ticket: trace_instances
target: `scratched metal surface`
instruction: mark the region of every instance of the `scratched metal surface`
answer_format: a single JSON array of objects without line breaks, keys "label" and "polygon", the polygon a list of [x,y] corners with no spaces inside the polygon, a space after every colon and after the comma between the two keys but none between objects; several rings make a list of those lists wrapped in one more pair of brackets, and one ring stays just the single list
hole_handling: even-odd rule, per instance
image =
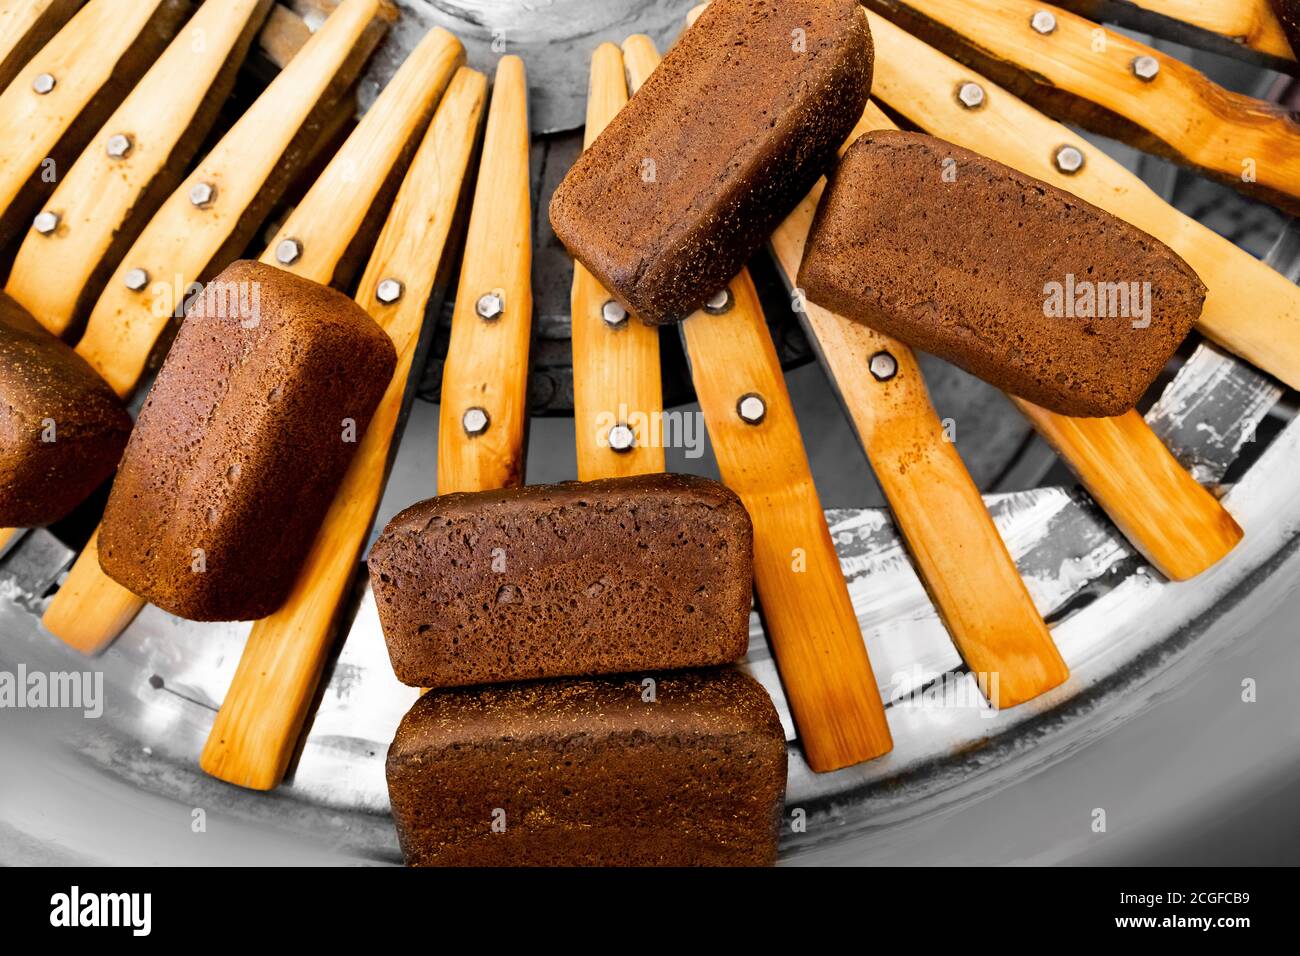
[{"label": "scratched metal surface", "polygon": [[[1135,713],[1232,633],[1215,625],[1270,573],[1296,574],[1296,562],[1280,563],[1300,539],[1300,496],[1294,492],[1300,429],[1275,382],[1204,342],[1182,366],[1146,417],[1176,455],[1205,484],[1218,486],[1238,459],[1262,453],[1225,493],[1225,502],[1248,535],[1228,559],[1193,583],[1169,584],[1145,566],[1083,493],[1067,486],[987,496],[991,512],[1074,674],[1070,683],[1039,701],[996,715],[976,699],[969,708],[930,709],[889,701],[896,751],[880,761],[827,775],[812,775],[801,758],[776,670],[755,614],[746,667],[769,688],[793,745],[788,805],[806,808],[817,841],[937,810],[959,799],[1008,785],[1017,776],[1058,758]],[[148,607],[114,646],[90,666],[103,671],[108,692],[104,718],[63,723],[6,717],[0,732],[0,766],[27,766],[25,775],[0,774],[0,848],[14,859],[106,862],[177,857],[175,841],[144,823],[136,833],[95,830],[95,799],[139,802],[160,819],[176,808],[202,807],[253,841],[192,850],[195,859],[238,861],[272,846],[366,862],[398,861],[383,779],[383,756],[396,724],[416,695],[392,677],[370,594],[367,588],[356,595],[356,606],[289,782],[273,794],[253,794],[222,784],[197,772],[197,756],[238,661],[249,624],[195,626]],[[831,511],[827,517],[883,695],[926,686],[939,676],[962,676],[961,664],[883,509],[861,508]],[[33,531],[0,558],[0,669],[81,670],[87,663],[40,630],[39,615],[74,553],[46,531]],[[688,4],[625,2],[587,15],[608,18],[610,39],[638,29],[616,19],[634,6],[653,19],[664,9],[661,42]],[[1300,231],[1293,222],[1274,247],[1269,262],[1294,279],[1300,274]],[[401,1],[437,17],[453,17],[450,7],[479,9],[487,52],[496,3]],[[564,95],[579,104],[585,91],[585,55],[600,31],[572,49],[578,86]],[[814,838],[787,835],[787,858],[816,849]],[[551,11],[603,6],[556,0]]]}]

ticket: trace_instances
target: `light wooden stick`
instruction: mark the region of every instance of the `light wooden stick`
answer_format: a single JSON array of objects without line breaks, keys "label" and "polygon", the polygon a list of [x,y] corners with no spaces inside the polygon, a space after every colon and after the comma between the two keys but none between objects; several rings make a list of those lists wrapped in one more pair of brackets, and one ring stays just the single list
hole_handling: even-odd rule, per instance
[{"label": "light wooden stick", "polygon": [[[1188,24],[1266,54],[1286,59],[1296,59],[1285,33],[1268,0],[1118,0],[1151,13]],[[1095,16],[1100,0],[1065,0],[1060,4],[1086,16]]]},{"label": "light wooden stick", "polygon": [[[979,71],[1052,116],[1197,169],[1228,185],[1294,213],[1300,212],[1300,125],[1285,108],[1225,90],[1185,63],[1116,32],[1104,30],[1091,21],[1035,0],[874,0],[895,23]],[[1055,27],[1046,34],[1033,26],[1035,15],[1052,14]]]},{"label": "light wooden stick", "polygon": [[[280,612],[255,623],[239,665],[203,751],[201,766],[206,772],[234,784],[255,789],[272,789],[282,781],[328,658],[337,612],[357,569],[357,559],[374,518],[426,308],[444,254],[461,189],[467,175],[486,96],[485,76],[462,67],[451,83],[404,182],[360,284],[357,299],[393,339],[399,356],[397,368],[334,500],[291,595]],[[391,303],[380,299],[381,285],[386,300],[396,292],[400,297]]]},{"label": "light wooden stick", "polygon": [[517,56],[505,56],[498,63],[453,313],[451,336],[442,380],[437,477],[437,494],[514,487],[523,483],[527,405],[527,378],[532,328],[531,257],[531,210],[526,76],[523,63]]},{"label": "light wooden stick", "polygon": [[[1198,328],[1207,337],[1292,386],[1300,386],[1300,290],[1280,274],[1204,226],[1167,205],[1131,172],[1078,136],[972,70],[961,65],[878,15],[868,13],[876,49],[873,95],[930,132],[1069,191],[1159,238],[1185,259],[1209,289]],[[955,94],[961,82],[976,81],[984,90],[983,106],[976,110],[965,109]],[[1084,164],[1074,172],[1064,172],[1057,166],[1058,158],[1068,170],[1076,158]]]},{"label": "light wooden stick", "polygon": [[160,203],[175,187],[232,88],[236,73],[273,0],[207,0],[95,137],[61,181],[44,208],[58,217],[56,229],[47,233],[32,228],[18,253],[6,290],[54,334],[61,335],[86,312],[102,290],[108,275]]},{"label": "light wooden stick", "polygon": [[[697,313],[683,321],[682,328],[697,393],[724,482],[741,497],[754,523],[755,579],[765,622],[808,763],[815,772],[831,771],[885,754],[893,747],[879,691],[818,497],[778,358],[750,276],[743,270],[728,289],[729,307],[721,314]],[[648,36],[629,37],[623,48],[632,88],[637,89],[658,63],[658,54]]]},{"label": "light wooden stick", "polygon": [[[382,0],[345,0],[301,51],[162,206],[119,265],[95,307],[77,350],[124,398],[132,393],[159,335],[172,319],[192,282],[202,282],[239,254],[305,155],[306,139],[313,137],[323,110],[337,100],[361,67],[375,39],[370,27],[381,10]],[[206,185],[213,189],[212,201],[198,206],[191,193]]]},{"label": "light wooden stick", "polygon": [[59,29],[73,16],[84,0],[0,0],[0,90],[6,88],[31,57],[48,42]]},{"label": "light wooden stick", "polygon": [[[586,480],[661,472],[666,468],[663,444],[654,440],[655,424],[663,409],[658,330],[628,315],[582,264],[575,262],[571,306],[574,382],[574,412],[579,480]],[[593,54],[584,144],[588,147],[628,100],[622,52],[615,44],[603,43]],[[623,437],[630,428],[634,443],[629,448]],[[616,427],[613,444],[610,434]]]},{"label": "light wooden stick", "polygon": [[[278,256],[280,241],[273,242],[261,260],[322,284],[336,276],[347,256],[368,233],[375,209],[387,205],[380,200],[386,185],[405,170],[413,143],[418,143],[429,123],[434,106],[465,54],[458,40],[445,30],[435,29],[413,52],[282,228],[282,236],[294,238],[299,255],[287,264]],[[74,564],[69,580],[77,580],[77,589],[63,588],[54,596],[43,620],[47,629],[84,653],[92,653],[110,644],[147,602],[115,583],[99,569],[96,551],[88,547]],[[95,609],[100,604],[114,608],[113,614],[99,614]]]},{"label": "light wooden stick", "polygon": [[188,9],[188,0],[141,0],[126,4],[111,0],[91,0],[21,69],[0,96],[0,170],[0,244],[6,244],[25,230],[66,165],[70,165],[108,114],[127,93],[173,34]]},{"label": "light wooden stick", "polygon": [[[821,358],[836,384],[923,581],[962,656],[992,703],[1003,708],[1027,701],[1066,681],[1069,673],[976,487],[932,406],[914,353],[903,343],[805,301],[802,313]],[[809,230],[824,187],[821,181],[771,236],[772,249],[788,283],[794,287]],[[864,119],[888,123],[873,104]]]},{"label": "light wooden stick", "polygon": [[[1219,502],[1182,469],[1136,411],[1114,418],[1069,419],[1016,399],[1016,403],[1133,544],[1162,573],[1176,581],[1192,577],[1216,563],[1236,545],[1243,533]],[[1070,178],[1050,167],[1051,143],[1074,143],[1083,150],[1083,142],[982,77],[977,78],[987,93],[981,121],[972,124],[954,98],[951,112],[941,97],[921,94],[930,83],[904,79],[908,72],[896,66],[900,56],[939,86],[959,75],[963,82],[974,75],[881,18],[872,18],[872,30],[878,46],[877,75],[888,77],[875,87],[881,94],[905,100],[913,119],[930,131],[1072,191],[1092,185],[1083,196],[1115,214],[1141,226],[1126,210],[1138,200],[1150,220],[1161,206],[1167,211],[1165,231],[1171,239],[1180,235],[1177,219],[1196,231],[1202,228],[1168,208],[1134,178],[1113,194],[1100,187],[1097,170],[1118,167],[1097,151],[1082,172]],[[1024,141],[1013,145],[1001,141],[1003,125],[1016,122]],[[883,128],[895,127],[877,110],[868,115]],[[1222,295],[1214,300],[1222,307],[1228,300]],[[1040,152],[1050,154],[1046,163],[1038,159]],[[1263,271],[1288,283],[1265,266]]]}]

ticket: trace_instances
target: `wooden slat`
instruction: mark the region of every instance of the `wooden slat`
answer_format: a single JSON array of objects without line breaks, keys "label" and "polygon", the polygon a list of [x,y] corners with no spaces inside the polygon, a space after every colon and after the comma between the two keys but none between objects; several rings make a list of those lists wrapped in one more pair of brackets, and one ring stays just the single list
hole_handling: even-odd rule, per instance
[{"label": "wooden slat", "polygon": [[[162,50],[189,9],[188,0],[140,0],[128,4],[112,0],[91,0],[21,69],[0,96],[0,170],[0,245],[24,233],[57,179]],[[49,77],[54,85],[44,93],[38,92],[38,79]]]},{"label": "wooden slat", "polygon": [[[1128,170],[1080,137],[988,80],[900,29],[882,17],[868,13],[877,53],[872,95],[925,130],[1063,188],[1129,222],[1166,243],[1189,263],[1209,289],[1198,329],[1219,344],[1291,386],[1300,386],[1300,289],[1278,273],[1205,226],[1171,208]],[[984,104],[977,110],[963,109],[954,92],[967,80],[978,82],[985,90]],[[1085,159],[1082,169],[1073,174],[1061,173],[1053,163],[1058,150],[1065,146],[1079,150]]]},{"label": "wooden slat", "polygon": [[[724,482],[741,497],[753,521],[755,577],[764,619],[808,763],[816,772],[830,771],[879,756],[893,748],[879,691],[818,497],[777,355],[751,279],[744,270],[730,285],[731,309],[717,316],[701,311],[684,320],[682,328],[697,393]],[[641,84],[659,60],[649,37],[635,36],[624,43],[624,56],[633,90]],[[739,407],[744,396],[759,396],[766,409],[761,421],[752,424],[740,418]]]},{"label": "wooden slat", "polygon": [[[1292,212],[1300,212],[1300,124],[1286,108],[1226,90],[1189,65],[1119,33],[1102,29],[1091,21],[1035,0],[873,0],[873,5],[910,32],[945,51],[1057,119],[1127,143],[1198,170],[1219,181]],[[1030,25],[1034,14],[1052,13],[1056,28],[1044,35]],[[1134,64],[1145,60],[1159,69],[1145,80],[1135,73]]]},{"label": "wooden slat", "polygon": [[[1153,14],[1190,25],[1256,51],[1281,58],[1295,60],[1295,55],[1269,0],[1113,0]],[[1095,16],[1097,8],[1105,4],[1101,0],[1066,0],[1062,5],[1086,16]]]},{"label": "wooden slat", "polygon": [[[571,305],[574,387],[574,413],[579,480],[584,480],[663,472],[666,460],[661,441],[654,440],[663,405],[658,330],[630,317],[614,303],[611,295],[582,264],[575,261]],[[628,100],[622,51],[614,44],[604,43],[593,53],[584,145],[588,147]],[[611,427],[627,425],[636,437],[634,446],[625,450],[611,447],[608,438]],[[607,302],[616,315],[626,316],[620,325],[611,325],[603,315]]]},{"label": "wooden slat", "polygon": [[[374,37],[370,29],[381,7],[381,0],[347,0],[160,208],[113,274],[94,309],[77,350],[121,396],[130,396],[162,331],[168,325],[188,285],[211,277],[239,254],[303,160],[325,112],[343,95],[369,54]],[[203,183],[215,186],[215,199],[202,208],[190,201],[191,189]],[[136,292],[125,284],[129,272],[142,268],[151,280],[146,288]]]},{"label": "wooden slat", "polygon": [[[531,210],[526,77],[523,62],[516,56],[505,56],[498,63],[453,314],[451,336],[442,380],[437,478],[438,494],[512,487],[522,485],[527,417],[527,377],[532,327],[531,259]],[[491,318],[481,318],[476,308],[482,296],[498,295],[503,311]],[[464,424],[467,411],[477,408],[486,414],[485,427],[477,434],[469,434]]]},{"label": "wooden slat", "polygon": [[[282,228],[282,232],[299,240],[304,254],[294,263],[285,264],[275,259],[276,242],[269,246],[263,261],[317,282],[326,283],[336,276],[349,253],[358,247],[358,236],[365,236],[375,210],[388,207],[381,199],[386,184],[403,174],[412,148],[424,134],[439,96],[465,56],[460,42],[447,31],[435,28],[413,52]],[[90,547],[79,556],[72,569],[79,587],[59,590],[43,618],[48,630],[85,653],[92,653],[114,640],[146,602],[114,582],[99,569],[97,555]],[[94,611],[100,603],[115,609],[110,615]]]},{"label": "wooden slat", "polygon": [[25,64],[76,12],[85,0],[0,0],[0,90],[6,88]]},{"label": "wooden slat", "polygon": [[[467,175],[486,98],[486,78],[462,67],[453,79],[404,182],[360,284],[357,299],[394,340],[399,364],[327,515],[290,598],[279,612],[254,624],[239,665],[203,751],[201,765],[206,772],[234,784],[255,789],[271,789],[282,781],[330,652],[337,611],[357,570],[357,561],[379,503],[392,444],[429,298],[445,251],[462,186]],[[381,281],[400,281],[403,291],[399,301],[387,305],[377,297]]]},{"label": "wooden slat", "polygon": [[[886,497],[922,580],[961,655],[990,700],[998,707],[1012,706],[1034,698],[1067,680],[1068,670],[972,480],[933,407],[914,354],[904,343],[805,301],[800,305],[820,357],[833,379]],[[772,235],[771,245],[781,271],[793,288],[824,182],[820,181]],[[892,363],[897,372],[882,382],[871,372],[872,360]],[[874,126],[889,123],[872,103],[863,118]]]},{"label": "wooden slat", "polygon": [[[89,309],[102,290],[107,276],[167,195],[175,188],[233,87],[236,73],[273,0],[207,0],[104,126],[60,182],[44,208],[60,217],[57,229],[48,235],[31,228],[16,259],[5,290],[21,303],[50,331],[60,336]],[[122,136],[130,138],[128,154],[110,155],[110,140]],[[196,31],[205,41],[195,44]]]}]

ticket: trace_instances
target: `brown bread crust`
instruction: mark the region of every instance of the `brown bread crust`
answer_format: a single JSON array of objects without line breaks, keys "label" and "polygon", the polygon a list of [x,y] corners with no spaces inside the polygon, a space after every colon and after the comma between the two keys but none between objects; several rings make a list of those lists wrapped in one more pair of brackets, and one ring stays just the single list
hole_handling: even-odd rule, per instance
[{"label": "brown bread crust", "polygon": [[775,860],[786,777],[786,753],[781,725],[767,693],[756,681],[733,668],[657,675],[653,702],[647,702],[641,677],[568,680],[427,692],[402,720],[386,761],[392,810],[405,859],[411,866],[771,865]]},{"label": "brown bread crust", "polygon": [[1294,53],[1300,58],[1300,0],[1272,0],[1272,6],[1282,26]]},{"label": "brown bread crust", "polygon": [[[61,519],[112,475],[133,428],[131,418],[111,388],[70,347],[44,329],[9,296],[0,291],[0,527],[41,526]],[[52,422],[54,442],[46,440]]]},{"label": "brown bread crust", "polygon": [[[258,262],[236,262],[209,285],[209,290],[257,289],[256,314],[219,306],[215,296],[198,296],[143,407],[109,499],[99,537],[100,566],[112,579],[171,613],[196,620],[246,620],[267,616],[283,603],[393,371],[397,359],[390,339],[355,302],[338,292]],[[193,570],[198,549],[204,571]],[[347,419],[356,424],[344,441]]]},{"label": "brown bread crust", "polygon": [[[1072,195],[973,152],[923,134],[879,130],[855,141],[826,189],[809,238],[798,281],[811,301],[941,357],[1006,391],[1061,414],[1084,417],[1120,415],[1134,406],[1199,318],[1206,287],[1178,255],[1151,236]],[[1046,316],[1049,282],[1066,288],[1069,274],[1079,283],[1150,283],[1150,326],[1134,328],[1143,318]]]},{"label": "brown bread crust", "polygon": [[866,104],[872,76],[872,44],[865,17],[854,0],[715,0],[677,43],[629,103],[576,162],[554,194],[550,207],[551,224],[562,243],[634,314],[653,324],[681,321],[727,284],[826,170]]},{"label": "brown bread crust", "polygon": [[396,515],[378,539],[369,558],[371,580],[392,663],[399,680],[416,687],[446,687],[552,677],[705,666],[738,660],[746,652],[752,593],[752,523],[738,497],[715,481],[684,475],[651,475],[437,497]]}]

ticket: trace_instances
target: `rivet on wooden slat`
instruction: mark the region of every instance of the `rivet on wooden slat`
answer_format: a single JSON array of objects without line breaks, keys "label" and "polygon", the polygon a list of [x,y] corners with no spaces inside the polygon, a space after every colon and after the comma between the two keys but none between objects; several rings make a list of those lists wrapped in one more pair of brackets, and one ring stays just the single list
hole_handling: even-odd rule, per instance
[{"label": "rivet on wooden slat", "polygon": [[486,410],[475,405],[466,410],[462,417],[462,425],[466,435],[473,437],[481,435],[487,431],[490,423],[490,419]]},{"label": "rivet on wooden slat", "polygon": [[45,95],[51,92],[55,87],[57,83],[56,79],[51,73],[41,73],[34,78],[32,87],[35,92],[40,95]]},{"label": "rivet on wooden slat", "polygon": [[1075,146],[1065,145],[1058,148],[1054,155],[1054,164],[1059,171],[1066,174],[1075,174],[1081,170],[1085,162],[1084,154]]},{"label": "rivet on wooden slat", "polygon": [[200,182],[192,186],[189,192],[189,199],[192,205],[201,209],[209,207],[215,201],[216,193],[216,188],[213,184],[206,182]]},{"label": "rivet on wooden slat", "polygon": [[635,433],[627,424],[619,423],[612,427],[608,434],[609,447],[615,452],[624,453],[632,450],[636,444]]},{"label": "rivet on wooden slat", "polygon": [[603,321],[610,327],[619,327],[626,323],[628,316],[627,310],[619,303],[613,299],[609,299],[602,306],[601,312]]},{"label": "rivet on wooden slat", "polygon": [[737,413],[742,420],[749,424],[754,425],[760,424],[766,417],[766,404],[762,397],[754,392],[742,396],[737,403]]},{"label": "rivet on wooden slat", "polygon": [[33,221],[33,227],[40,235],[50,235],[57,229],[60,223],[60,218],[57,213],[50,211],[43,211],[36,216]]},{"label": "rivet on wooden slat", "polygon": [[724,288],[718,292],[704,304],[704,311],[712,315],[719,315],[730,311],[734,303],[733,297],[729,288]]},{"label": "rivet on wooden slat", "polygon": [[882,350],[875,353],[870,357],[868,365],[870,372],[876,380],[882,382],[890,380],[898,373],[898,363],[894,356],[887,351]]},{"label": "rivet on wooden slat", "polygon": [[283,265],[291,265],[300,259],[303,251],[303,245],[299,239],[287,238],[278,243],[275,254],[277,262]]},{"label": "rivet on wooden slat", "polygon": [[396,279],[386,278],[380,282],[376,288],[376,297],[382,304],[393,304],[400,300],[404,291],[403,283]]},{"label": "rivet on wooden slat", "polygon": [[131,152],[134,146],[133,138],[128,134],[119,133],[109,137],[106,144],[106,152],[109,157],[115,159],[122,159],[127,157]]},{"label": "rivet on wooden slat", "polygon": [[983,105],[985,101],[985,92],[982,86],[976,83],[967,81],[958,86],[957,97],[960,103],[967,109],[975,109]]},{"label": "rivet on wooden slat", "polygon": [[476,313],[485,320],[493,320],[499,318],[504,312],[505,307],[504,298],[501,293],[493,291],[481,295],[476,302]]},{"label": "rivet on wooden slat", "polygon": [[1033,30],[1041,34],[1046,35],[1053,33],[1057,27],[1057,21],[1054,15],[1049,11],[1041,10],[1036,12],[1032,15],[1030,23]]},{"label": "rivet on wooden slat", "polygon": [[1134,75],[1146,83],[1154,80],[1160,71],[1160,63],[1158,59],[1149,55],[1143,55],[1134,58],[1131,62],[1130,67]]},{"label": "rivet on wooden slat", "polygon": [[137,292],[142,291],[146,288],[149,282],[149,273],[145,270],[141,268],[134,268],[127,271],[122,278],[125,285],[129,290]]}]

